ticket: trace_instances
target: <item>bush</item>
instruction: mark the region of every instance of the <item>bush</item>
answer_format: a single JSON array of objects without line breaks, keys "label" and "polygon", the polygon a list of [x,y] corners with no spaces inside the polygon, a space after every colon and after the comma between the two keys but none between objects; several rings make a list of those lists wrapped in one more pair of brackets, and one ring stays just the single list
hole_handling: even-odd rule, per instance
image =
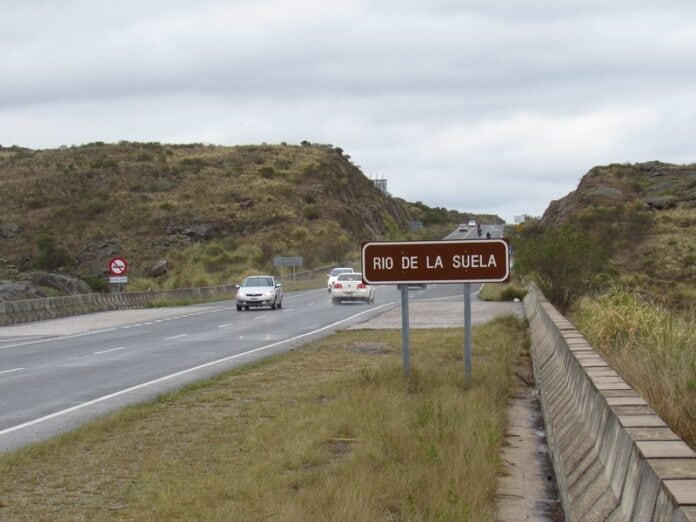
[{"label": "bush", "polygon": [[146,291],[154,291],[159,289],[159,284],[154,280],[149,278],[139,277],[138,278],[134,278],[128,283],[127,291],[131,292]]},{"label": "bush", "polygon": [[515,245],[515,268],[519,273],[532,279],[537,283],[544,294],[563,314],[581,296],[594,290],[602,279],[611,271],[609,264],[610,251],[608,245],[584,229],[567,224],[562,226],[551,226],[540,231],[532,228],[518,237]]},{"label": "bush", "polygon": [[53,271],[59,268],[74,265],[74,260],[63,247],[58,246],[54,237],[48,234],[37,237],[36,244],[38,252],[36,260],[37,267],[42,270]]},{"label": "bush", "polygon": [[501,292],[501,301],[513,301],[514,299],[518,299],[523,300],[527,293],[527,291],[525,288],[518,286],[514,284],[510,284],[504,288]]},{"label": "bush", "polygon": [[310,220],[314,220],[318,218],[319,217],[319,213],[315,205],[311,204],[310,204],[303,206],[302,214],[305,219]]},{"label": "bush", "polygon": [[521,300],[526,296],[527,292],[525,288],[515,283],[511,283],[507,284],[503,283],[489,283],[484,285],[479,294],[479,298],[485,301],[512,301],[517,298]]},{"label": "bush", "polygon": [[83,279],[89,285],[92,291],[96,293],[108,293],[110,290],[108,281],[102,277],[87,277]]}]

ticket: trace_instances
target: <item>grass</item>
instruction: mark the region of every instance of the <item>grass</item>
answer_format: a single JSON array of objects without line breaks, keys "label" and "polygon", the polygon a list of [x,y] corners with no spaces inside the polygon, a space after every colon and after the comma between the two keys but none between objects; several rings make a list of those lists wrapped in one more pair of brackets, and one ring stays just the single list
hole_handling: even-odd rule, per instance
[{"label": "grass", "polygon": [[640,392],[650,405],[692,448],[696,449],[696,319],[692,316],[677,313],[642,298],[637,294],[619,289],[614,289],[595,299],[586,298],[581,301],[575,316],[578,327],[592,345],[598,349],[630,385]]},{"label": "grass", "polygon": [[493,520],[496,477],[501,468],[498,455],[506,422],[505,413],[515,355],[526,346],[525,326],[511,317],[474,328],[473,380],[469,385],[464,382],[461,352],[462,330],[418,330],[411,333],[413,374],[407,381],[401,371],[401,331],[344,331],[295,351],[197,384],[144,405],[129,408],[55,439],[0,457],[0,518],[26,520],[356,520]]},{"label": "grass", "polygon": [[479,293],[479,298],[485,301],[512,301],[516,298],[522,300],[528,292],[523,286],[513,282],[514,283],[486,283],[481,289]]}]

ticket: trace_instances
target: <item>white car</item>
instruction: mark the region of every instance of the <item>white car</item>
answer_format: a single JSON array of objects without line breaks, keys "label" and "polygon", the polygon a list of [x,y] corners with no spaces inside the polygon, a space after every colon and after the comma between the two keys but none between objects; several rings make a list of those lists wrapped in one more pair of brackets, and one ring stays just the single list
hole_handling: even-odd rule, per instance
[{"label": "white car", "polygon": [[344,267],[340,267],[338,268],[334,268],[328,275],[327,273],[328,280],[327,282],[328,292],[331,293],[332,287],[337,278],[341,274],[348,273],[352,273],[354,272],[352,268]]},{"label": "white car", "polygon": [[268,306],[273,310],[282,308],[282,301],[283,297],[282,284],[276,281],[273,276],[266,275],[248,276],[242,284],[238,286],[236,296],[236,311],[247,310],[251,307],[257,307]]},{"label": "white car", "polygon": [[340,274],[334,283],[331,292],[331,302],[335,305],[340,304],[341,301],[363,301],[366,303],[374,303],[375,295],[375,291],[373,287],[363,282],[362,277],[362,273],[357,273],[346,273]]},{"label": "white car", "polygon": [[474,219],[470,220],[469,219],[468,226],[477,226],[477,224],[476,220],[472,220]]}]

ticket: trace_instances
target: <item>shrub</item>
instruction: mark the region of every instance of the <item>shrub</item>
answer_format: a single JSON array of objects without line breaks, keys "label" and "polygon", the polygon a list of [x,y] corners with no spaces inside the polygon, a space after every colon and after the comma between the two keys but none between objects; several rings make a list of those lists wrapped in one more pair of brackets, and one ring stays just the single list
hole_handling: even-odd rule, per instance
[{"label": "shrub", "polygon": [[261,177],[266,179],[270,179],[274,177],[276,173],[274,168],[270,166],[264,166],[259,169],[258,172]]},{"label": "shrub", "polygon": [[159,289],[158,283],[154,280],[149,278],[141,277],[134,278],[128,283],[127,291],[133,292],[144,291],[153,291]]},{"label": "shrub", "polygon": [[501,301],[512,301],[515,299],[524,299],[528,291],[524,288],[514,284],[510,284],[504,288],[501,292]]},{"label": "shrub", "polygon": [[110,290],[108,281],[102,277],[85,277],[84,279],[86,283],[90,286],[91,290],[96,293],[108,293]]},{"label": "shrub", "polygon": [[564,313],[579,297],[595,289],[604,275],[610,272],[609,259],[610,253],[608,245],[584,229],[567,224],[562,226],[551,226],[540,231],[530,228],[528,233],[520,234],[515,245],[515,268],[521,274],[534,280],[547,298]]},{"label": "shrub", "polygon": [[39,269],[52,271],[62,267],[70,266],[74,264],[74,260],[63,247],[57,245],[55,238],[50,235],[46,234],[38,237],[36,241],[37,255],[36,260],[36,264]]},{"label": "shrub", "polygon": [[302,214],[305,219],[310,220],[314,220],[318,218],[319,217],[319,213],[315,205],[311,204],[310,204],[303,206]]}]

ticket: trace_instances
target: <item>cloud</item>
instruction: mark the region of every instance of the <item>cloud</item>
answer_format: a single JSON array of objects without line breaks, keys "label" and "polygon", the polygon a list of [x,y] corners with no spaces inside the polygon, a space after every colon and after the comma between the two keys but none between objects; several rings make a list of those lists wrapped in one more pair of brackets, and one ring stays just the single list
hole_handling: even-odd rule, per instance
[{"label": "cloud", "polygon": [[0,26],[0,52],[3,57],[3,80],[0,84],[0,143],[37,147],[119,140],[231,144],[309,140],[341,146],[367,174],[385,176],[394,195],[435,205],[479,212],[497,211],[507,219],[519,213],[541,213],[547,204],[575,187],[580,176],[596,164],[653,159],[683,162],[695,161],[689,137],[694,135],[696,104],[696,4],[686,0],[658,3],[641,0],[543,2],[539,0],[413,1],[340,0],[327,5],[316,0],[134,2],[73,1],[59,4],[27,0],[4,2]]}]

